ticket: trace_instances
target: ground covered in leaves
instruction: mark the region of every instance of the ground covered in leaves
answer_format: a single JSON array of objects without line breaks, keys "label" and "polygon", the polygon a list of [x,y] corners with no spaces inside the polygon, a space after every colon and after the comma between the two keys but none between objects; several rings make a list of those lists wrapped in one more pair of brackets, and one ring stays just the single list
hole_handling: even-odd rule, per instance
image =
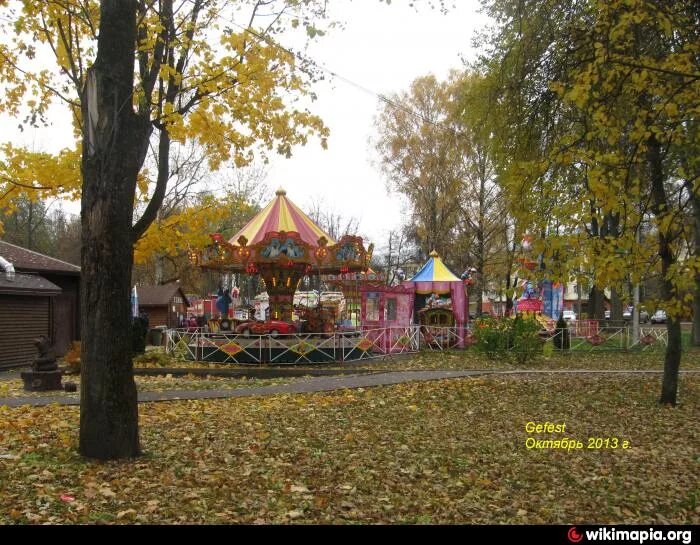
[{"label": "ground covered in leaves", "polygon": [[[663,370],[664,353],[660,351],[628,352],[612,351],[573,352],[566,354],[552,354],[548,356],[543,355],[523,365],[518,365],[503,359],[491,359],[473,349],[440,352],[434,351],[424,351],[414,355],[389,358],[362,365],[364,367],[413,370],[426,369],[542,369],[563,370],[567,369],[606,370]],[[681,369],[693,369],[700,370],[700,350],[683,352]]]},{"label": "ground covered in leaves", "polygon": [[[218,377],[214,376],[197,377],[191,374],[183,376],[174,376],[170,374],[162,376],[134,376],[138,391],[156,392],[174,390],[199,390],[248,388],[293,383],[296,378],[278,378],[270,379]],[[79,398],[79,393],[69,393],[63,390],[34,392],[28,392],[24,390],[23,382],[20,378],[0,381],[0,397],[69,397]],[[80,386],[80,377],[67,375],[63,377],[63,384],[70,382],[76,383],[79,392]]]},{"label": "ground covered in leaves", "polygon": [[[681,376],[679,408],[671,409],[658,407],[659,376],[582,376],[494,376],[312,394],[237,399],[156,403],[140,405],[143,456],[135,461],[99,463],[83,460],[76,454],[78,407],[0,407],[0,523],[92,523],[96,522],[151,523],[592,523],[700,523],[700,431],[696,423],[700,408],[700,376]],[[583,450],[527,449],[526,439],[561,439],[565,437],[582,441]],[[566,423],[565,433],[526,433],[528,421]],[[630,441],[628,449],[587,449],[588,437]]]},{"label": "ground covered in leaves", "polygon": [[[651,349],[641,352],[630,352],[606,350],[578,351],[563,354],[555,352],[548,355],[542,355],[536,359],[523,365],[517,365],[505,359],[492,359],[474,349],[464,350],[438,351],[423,351],[419,353],[391,356],[356,362],[329,364],[286,366],[295,368],[338,369],[408,370],[451,369],[459,370],[478,369],[490,370],[495,369],[562,369],[617,370],[663,370],[664,351]],[[244,368],[250,369],[259,366],[209,363],[177,360],[161,353],[158,364],[139,364],[139,366],[155,367],[192,368],[200,367],[211,369]],[[700,350],[694,349],[683,352],[681,369],[691,369],[700,370]]]}]

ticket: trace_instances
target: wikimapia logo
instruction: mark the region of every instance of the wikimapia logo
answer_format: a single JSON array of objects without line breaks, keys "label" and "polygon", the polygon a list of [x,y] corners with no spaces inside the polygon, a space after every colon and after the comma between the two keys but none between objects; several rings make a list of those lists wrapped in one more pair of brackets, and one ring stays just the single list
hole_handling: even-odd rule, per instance
[{"label": "wikimapia logo", "polygon": [[582,533],[577,530],[573,525],[567,532],[568,541],[572,543],[580,543],[583,539],[585,534],[586,541],[615,541],[632,542],[642,544],[652,539],[654,542],[663,541],[677,541],[687,545],[692,543],[692,530],[655,530],[652,527],[647,530],[619,530],[615,528],[605,528],[601,527],[596,530],[586,530]]},{"label": "wikimapia logo", "polygon": [[568,532],[567,536],[570,542],[575,543],[580,543],[583,538],[582,534],[578,533],[576,529],[576,527],[571,527]]}]

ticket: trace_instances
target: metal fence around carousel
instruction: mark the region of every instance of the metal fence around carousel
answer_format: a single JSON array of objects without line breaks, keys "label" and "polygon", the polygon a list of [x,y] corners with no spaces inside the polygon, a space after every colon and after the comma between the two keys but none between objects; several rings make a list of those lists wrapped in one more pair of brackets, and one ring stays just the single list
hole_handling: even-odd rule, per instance
[{"label": "metal fence around carousel", "polygon": [[441,350],[463,346],[466,331],[461,328],[428,328],[417,326],[366,329],[353,332],[317,333],[301,333],[285,335],[248,335],[232,332],[209,332],[202,328],[172,329],[166,331],[166,352],[176,358],[195,361],[237,364],[287,364],[351,362],[409,353],[415,353],[422,349]]},{"label": "metal fence around carousel", "polygon": [[[301,333],[289,335],[245,335],[233,332],[208,332],[202,328],[172,329],[166,331],[166,352],[179,359],[230,364],[272,364],[276,365],[314,363],[353,362],[422,351],[439,351],[468,348],[475,342],[468,328],[454,328],[415,326],[358,330],[354,332],[316,333]],[[587,326],[569,328],[570,342],[570,351],[643,351],[665,346],[667,342],[666,330],[641,327],[639,338],[634,340],[631,327],[597,327]],[[542,336],[542,341],[557,344],[557,337],[563,337],[562,331],[558,330]]]}]

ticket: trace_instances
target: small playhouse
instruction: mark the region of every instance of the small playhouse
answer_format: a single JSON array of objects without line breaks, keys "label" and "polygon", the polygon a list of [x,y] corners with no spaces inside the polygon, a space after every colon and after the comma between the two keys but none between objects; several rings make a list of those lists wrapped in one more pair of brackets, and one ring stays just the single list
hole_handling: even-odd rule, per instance
[{"label": "small playhouse", "polygon": [[421,332],[426,342],[463,346],[464,332],[468,319],[468,299],[464,281],[455,275],[444,263],[437,252],[433,250],[428,261],[415,276],[403,285],[413,287],[415,294],[414,306],[415,314],[414,320],[421,325]]},{"label": "small playhouse", "polygon": [[[463,342],[468,318],[468,299],[464,282],[450,271],[436,252],[432,251],[429,259],[415,276],[397,286],[361,286],[361,318],[364,330],[395,330],[391,335],[402,337],[401,328],[408,328],[415,324],[421,324],[419,330],[423,341],[432,344],[463,346]],[[384,333],[387,338],[386,344],[391,346],[393,341]]]}]

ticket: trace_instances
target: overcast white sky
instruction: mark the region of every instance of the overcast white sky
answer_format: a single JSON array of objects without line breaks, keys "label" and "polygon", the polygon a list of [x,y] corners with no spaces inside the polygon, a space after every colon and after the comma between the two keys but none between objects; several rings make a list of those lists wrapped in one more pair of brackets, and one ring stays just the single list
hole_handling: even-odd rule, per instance
[{"label": "overcast white sky", "polygon": [[[388,95],[405,90],[415,78],[430,73],[445,78],[450,69],[462,67],[460,55],[473,60],[472,39],[475,30],[486,24],[486,18],[477,13],[479,0],[455,0],[457,6],[446,15],[426,8],[417,11],[409,6],[409,0],[394,0],[389,6],[376,0],[336,0],[330,3],[332,18],[346,21],[344,30],[336,30],[312,44],[306,55],[330,70],[373,92]],[[380,107],[377,97],[339,79],[333,79],[318,85],[315,90],[319,97],[311,110],[321,116],[331,131],[328,150],[324,151],[315,139],[303,148],[296,148],[292,159],[274,158],[267,181],[272,191],[281,186],[287,190],[287,195],[304,210],[308,210],[312,202],[321,200],[332,210],[359,219],[360,233],[379,248],[384,246],[388,232],[401,224],[401,205],[397,195],[389,195],[378,168],[372,164],[376,157],[368,141],[374,133],[373,119]],[[70,122],[66,112],[62,115],[52,115],[53,126],[46,129],[30,129],[21,134],[16,132],[16,120],[3,120],[6,128],[0,141],[11,139],[17,144],[29,145],[35,149],[54,152],[72,143]],[[66,207],[73,212],[80,212],[77,204]]]},{"label": "overcast white sky", "polygon": [[[410,8],[408,0],[394,0],[390,6],[371,0],[357,0],[334,10],[346,24],[346,29],[325,37],[310,49],[309,56],[335,73],[377,93],[388,95],[405,90],[415,78],[431,73],[439,77],[446,77],[450,69],[463,67],[459,54],[470,60],[475,57],[471,45],[474,31],[486,24],[487,19],[478,13],[478,0],[456,0],[457,7],[445,16],[436,10]],[[287,160],[276,160],[268,178],[273,189],[282,184],[291,199],[305,210],[314,199],[321,199],[336,211],[360,219],[360,233],[379,247],[384,246],[388,231],[401,223],[401,206],[397,195],[389,195],[378,167],[371,163],[377,158],[368,141],[374,134],[373,119],[379,108],[378,98],[337,78],[332,84],[318,86],[319,98],[313,107],[331,130],[328,150],[324,152],[316,142],[295,151],[294,158]]]}]

